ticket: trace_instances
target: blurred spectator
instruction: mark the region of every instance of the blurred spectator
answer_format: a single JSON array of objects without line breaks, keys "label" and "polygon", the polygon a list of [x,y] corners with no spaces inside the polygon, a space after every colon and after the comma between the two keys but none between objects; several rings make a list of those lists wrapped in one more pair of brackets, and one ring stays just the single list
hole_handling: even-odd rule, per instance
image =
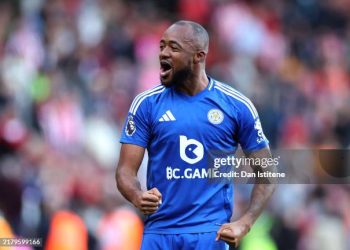
[{"label": "blurred spectator", "polygon": [[107,250],[121,250],[125,249],[132,250],[136,250],[140,249],[142,237],[143,229],[143,224],[141,220],[133,211],[126,209],[120,208],[120,209],[109,212],[104,215],[101,220],[99,224],[97,234],[100,241],[100,249]]},{"label": "blurred spectator", "polygon": [[80,250],[88,249],[87,242],[87,232],[84,224],[82,220],[78,216],[71,212],[65,211],[58,211],[53,215],[48,238],[45,249],[52,250],[69,250],[82,249]]}]

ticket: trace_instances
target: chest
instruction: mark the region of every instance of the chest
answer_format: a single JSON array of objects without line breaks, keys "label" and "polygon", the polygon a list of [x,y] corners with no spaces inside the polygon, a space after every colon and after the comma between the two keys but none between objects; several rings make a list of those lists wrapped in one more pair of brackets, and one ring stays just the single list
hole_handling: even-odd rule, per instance
[{"label": "chest", "polygon": [[188,102],[181,100],[173,100],[160,103],[155,107],[151,118],[153,122],[152,127],[152,137],[159,142],[176,142],[179,136],[184,135],[190,138],[201,139],[199,140],[206,142],[209,148],[210,146],[224,143],[234,144],[237,127],[236,117],[234,111],[224,103],[219,101],[214,101],[210,99],[204,99],[194,102]]}]

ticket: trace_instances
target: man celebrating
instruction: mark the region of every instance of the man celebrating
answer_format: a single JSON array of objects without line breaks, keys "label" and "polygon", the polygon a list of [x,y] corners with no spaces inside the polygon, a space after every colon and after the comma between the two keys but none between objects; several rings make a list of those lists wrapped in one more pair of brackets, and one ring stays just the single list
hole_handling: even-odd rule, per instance
[{"label": "man celebrating", "polygon": [[[209,150],[235,151],[239,143],[248,157],[271,158],[267,140],[263,134],[257,112],[250,100],[234,89],[207,76],[205,70],[205,63],[209,41],[208,32],[200,25],[190,21],[179,21],[167,28],[160,41],[160,79],[162,84],[137,96],[131,105],[121,139],[122,145],[116,175],[117,186],[124,197],[146,215],[142,249],[226,249],[226,243],[238,246],[239,242],[247,233],[260,214],[275,188],[272,184],[255,184],[252,193],[249,208],[239,220],[230,223],[233,207],[233,190],[232,183],[208,182],[207,175],[209,154]],[[149,156],[147,175],[147,191],[142,191],[137,177],[137,173],[143,158],[146,148]]]}]

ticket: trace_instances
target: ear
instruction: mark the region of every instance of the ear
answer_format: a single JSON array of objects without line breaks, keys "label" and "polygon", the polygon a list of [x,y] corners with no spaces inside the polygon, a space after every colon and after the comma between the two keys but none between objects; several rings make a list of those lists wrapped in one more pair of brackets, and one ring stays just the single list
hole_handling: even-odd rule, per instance
[{"label": "ear", "polygon": [[201,63],[204,63],[206,58],[206,52],[202,51],[198,51],[200,52],[196,52],[194,55],[193,62],[195,64]]}]

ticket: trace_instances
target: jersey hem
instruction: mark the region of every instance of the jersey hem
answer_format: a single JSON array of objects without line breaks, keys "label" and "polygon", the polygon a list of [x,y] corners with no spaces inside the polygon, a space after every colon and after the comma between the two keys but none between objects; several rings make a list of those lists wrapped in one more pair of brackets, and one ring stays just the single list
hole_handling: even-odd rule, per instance
[{"label": "jersey hem", "polygon": [[139,142],[133,141],[120,140],[119,142],[123,144],[130,144],[139,146],[145,148],[147,148],[147,145],[143,145],[145,144]]},{"label": "jersey hem", "polygon": [[200,227],[202,228],[188,228],[170,229],[156,230],[146,229],[144,230],[144,234],[178,234],[197,233],[201,233],[216,232],[219,230],[219,226],[214,226],[216,227],[210,227],[206,228]]}]

